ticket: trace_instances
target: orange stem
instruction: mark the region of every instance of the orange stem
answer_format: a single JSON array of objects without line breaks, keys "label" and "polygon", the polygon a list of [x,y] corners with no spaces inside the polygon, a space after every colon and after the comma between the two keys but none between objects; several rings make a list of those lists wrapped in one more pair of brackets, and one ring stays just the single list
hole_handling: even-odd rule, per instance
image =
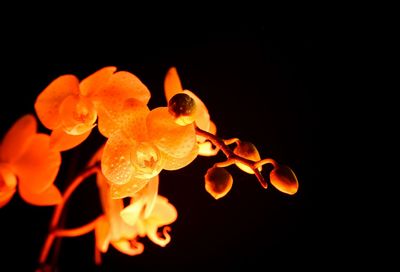
[{"label": "orange stem", "polygon": [[224,140],[215,135],[212,134],[197,127],[195,127],[196,134],[204,137],[210,141],[214,145],[222,151],[227,157],[227,161],[222,163],[217,163],[216,166],[220,166],[224,167],[234,163],[239,162],[251,168],[254,172],[258,180],[262,187],[266,189],[268,185],[261,173],[258,169],[259,166],[269,163],[276,167],[277,163],[272,159],[264,159],[257,162],[252,161],[237,155],[233,152],[231,148],[227,145],[236,142],[239,139],[235,138],[230,140]]},{"label": "orange stem", "polygon": [[88,223],[87,224],[80,227],[75,228],[71,229],[59,229],[55,230],[53,234],[57,237],[75,237],[83,235],[88,233],[93,230],[96,226],[97,220],[98,222],[99,217]]},{"label": "orange stem", "polygon": [[94,247],[94,256],[95,264],[99,266],[100,264],[101,266],[102,260],[101,253],[99,249],[98,249],[96,245]]},{"label": "orange stem", "polygon": [[57,236],[56,233],[56,228],[59,222],[64,207],[66,203],[72,194],[80,184],[90,176],[98,171],[98,165],[96,164],[84,170],[81,174],[76,177],[68,187],[64,193],[61,201],[56,207],[54,212],[52,218],[50,225],[50,231],[42,248],[39,260],[39,264],[43,265],[47,258],[50,251],[52,245],[54,241]]}]

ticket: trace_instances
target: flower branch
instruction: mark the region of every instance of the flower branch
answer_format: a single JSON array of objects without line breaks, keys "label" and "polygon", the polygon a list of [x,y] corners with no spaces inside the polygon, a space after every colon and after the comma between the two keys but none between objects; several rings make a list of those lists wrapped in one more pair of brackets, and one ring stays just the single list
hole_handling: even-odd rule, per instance
[{"label": "flower branch", "polygon": [[255,162],[237,155],[228,145],[233,143],[237,143],[240,139],[236,138],[228,140],[224,140],[215,135],[203,130],[198,127],[195,128],[197,135],[204,137],[208,140],[225,154],[227,158],[227,161],[215,163],[215,167],[226,167],[233,164],[237,163],[241,163],[249,167],[253,171],[262,187],[266,189],[268,187],[267,183],[258,168],[265,164],[272,164],[275,168],[278,164],[272,159],[265,159]]},{"label": "flower branch", "polygon": [[56,207],[53,214],[50,225],[50,230],[48,235],[42,248],[41,253],[39,259],[39,264],[43,265],[45,263],[53,243],[56,237],[61,235],[57,235],[57,226],[67,201],[71,196],[73,192],[77,189],[79,185],[89,177],[99,171],[99,166],[100,165],[96,164],[87,168],[80,174],[75,178],[65,191],[62,197],[61,201]]},{"label": "flower branch", "polygon": [[53,235],[57,237],[74,237],[81,236],[90,232],[95,229],[97,223],[100,218],[101,217],[97,217],[97,218],[90,222],[80,227],[78,227],[70,229],[57,229],[53,231]]}]

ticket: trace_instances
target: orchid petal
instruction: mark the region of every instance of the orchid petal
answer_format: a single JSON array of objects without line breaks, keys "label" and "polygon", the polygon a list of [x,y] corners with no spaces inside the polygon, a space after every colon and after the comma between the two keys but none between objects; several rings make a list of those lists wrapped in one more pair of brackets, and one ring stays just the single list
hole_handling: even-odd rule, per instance
[{"label": "orchid petal", "polygon": [[15,187],[13,188],[6,187],[5,189],[1,188],[0,189],[0,208],[1,208],[7,204],[12,198],[16,191],[16,189]]},{"label": "orchid petal", "polygon": [[[211,123],[210,118],[207,107],[205,105],[201,100],[201,99],[197,97],[194,93],[188,90],[185,90],[182,92],[190,96],[191,98],[195,100],[196,106],[197,107],[195,120],[196,126],[205,131],[209,132],[210,130]],[[197,137],[200,142],[204,142],[205,138],[201,136]]]},{"label": "orchid petal", "polygon": [[164,92],[167,102],[176,94],[182,91],[183,90],[181,82],[179,76],[175,67],[171,67],[168,71],[165,78],[164,83]]},{"label": "orchid petal", "polygon": [[164,236],[164,238],[160,237],[157,232],[157,226],[155,225],[148,225],[146,230],[148,238],[154,243],[162,247],[164,247],[171,241],[171,237],[168,232],[171,229],[168,227],[164,227],[162,232]]},{"label": "orchid petal", "polygon": [[196,137],[193,124],[185,126],[181,126],[175,123],[174,118],[169,113],[167,107],[159,107],[150,112],[147,117],[147,125],[149,138],[161,151],[167,153],[167,154],[176,158],[182,158],[188,155],[192,150],[196,142]]},{"label": "orchid petal", "polygon": [[4,137],[1,145],[0,152],[0,159],[7,162],[11,163],[20,157],[30,143],[30,137],[36,134],[37,126],[36,120],[33,115],[29,114],[18,119],[8,131]]},{"label": "orchid petal", "polygon": [[11,199],[16,191],[17,179],[12,170],[7,164],[4,164],[0,163],[0,208],[6,205]]},{"label": "orchid petal", "polygon": [[146,86],[134,75],[128,72],[121,71],[112,75],[109,79],[107,84],[103,88],[99,89],[93,94],[92,99],[96,106],[98,112],[99,126],[99,130],[105,137],[109,137],[116,128],[115,121],[124,105],[124,101],[128,99],[135,99],[146,105],[150,98],[150,93]]},{"label": "orchid petal", "polygon": [[150,92],[144,84],[134,75],[128,72],[121,71],[114,74],[110,79],[107,85],[102,89],[97,92],[93,97],[100,104],[106,109],[110,109],[118,111],[123,105],[123,102],[129,98],[133,98],[145,104],[147,104],[150,98]]},{"label": "orchid petal", "polygon": [[204,156],[214,156],[218,153],[219,149],[214,147],[213,146],[210,141],[206,141],[198,144],[199,148],[199,155]]},{"label": "orchid petal", "polygon": [[129,137],[137,140],[141,140],[145,139],[147,135],[146,130],[146,117],[149,112],[148,108],[145,104],[138,100],[131,98],[126,100],[125,100],[122,106],[118,111],[110,109],[106,109],[103,105],[98,106],[98,121],[99,131],[106,137],[108,137],[117,130],[120,129]]},{"label": "orchid petal", "polygon": [[133,241],[129,241],[124,239],[122,239],[118,241],[112,241],[111,243],[116,249],[125,254],[131,256],[133,256],[141,254],[144,250],[144,245],[134,240]]},{"label": "orchid petal", "polygon": [[90,96],[95,94],[105,87],[114,73],[117,69],[116,67],[111,66],[109,67],[105,67],[99,70],[82,80],[79,86],[80,88],[80,94],[84,96]]},{"label": "orchid petal", "polygon": [[148,180],[146,179],[141,179],[133,177],[127,183],[123,184],[118,184],[112,183],[110,186],[111,198],[113,199],[117,199],[124,198],[129,196],[133,196],[136,192],[140,191],[142,188],[148,184]]},{"label": "orchid petal", "polygon": [[158,193],[159,180],[159,176],[157,175],[149,181],[145,189],[144,201],[145,203],[144,215],[144,219],[148,218],[151,214],[154,208],[157,199]]},{"label": "orchid petal", "polygon": [[141,199],[134,201],[134,202],[123,209],[120,213],[120,215],[124,222],[130,226],[134,226],[136,224],[140,217],[143,209],[144,207],[144,202],[141,200],[143,199]]},{"label": "orchid petal", "polygon": [[211,120],[210,119],[210,124],[208,132],[214,135],[216,135],[217,129],[216,124]]},{"label": "orchid petal", "polygon": [[97,120],[98,128],[99,131],[104,137],[109,138],[111,134],[112,134],[116,131],[118,127],[116,121],[115,121],[119,113],[120,112],[108,110],[99,105],[96,106],[98,118]]},{"label": "orchid petal", "polygon": [[193,148],[185,157],[181,158],[177,158],[173,157],[166,153],[162,153],[164,164],[163,168],[166,170],[177,170],[182,168],[188,165],[193,161],[195,160],[198,154],[199,150],[198,146],[196,144]]},{"label": "orchid petal", "polygon": [[21,187],[27,188],[27,191],[34,193],[38,193],[42,192],[50,186],[56,178],[61,162],[61,156],[59,152],[50,149],[50,140],[48,135],[42,134],[37,134],[30,138],[30,143],[22,155],[14,162],[12,166],[19,179],[19,183]]},{"label": "orchid petal", "polygon": [[148,107],[143,103],[135,99],[129,99],[124,102],[123,109],[118,115],[117,119],[118,125],[121,129],[128,137],[136,140],[137,141],[142,141],[147,137],[146,118],[150,111]]},{"label": "orchid petal", "polygon": [[107,252],[110,241],[110,236],[109,231],[110,227],[109,223],[104,215],[97,220],[95,230],[95,236],[96,246],[99,251],[103,253]]},{"label": "orchid petal", "polygon": [[157,225],[158,226],[167,225],[173,223],[177,218],[177,211],[175,207],[170,203],[169,203],[167,198],[160,196],[158,196],[153,210],[150,218],[151,222]]},{"label": "orchid petal", "polygon": [[44,206],[55,205],[60,203],[62,199],[61,194],[57,187],[53,185],[51,185],[43,191],[39,193],[35,193],[31,191],[30,192],[30,188],[23,185],[25,183],[21,183],[19,187],[19,192],[22,198],[28,203],[34,205],[40,206]]},{"label": "orchid petal", "polygon": [[82,134],[78,135],[71,135],[66,133],[62,128],[59,128],[52,131],[50,137],[50,148],[62,152],[60,151],[65,151],[73,148],[77,146],[87,139],[90,134],[91,134],[91,130],[89,130]]},{"label": "orchid petal", "polygon": [[79,95],[79,80],[73,75],[64,75],[59,77],[50,83],[42,92],[38,97],[36,101],[34,106],[37,114],[39,118],[43,125],[49,129],[53,129],[59,126],[60,120],[59,108],[64,99],[70,95]]},{"label": "orchid petal", "polygon": [[131,161],[130,156],[132,145],[126,137],[120,133],[116,133],[111,136],[106,143],[103,153],[101,164],[102,171],[105,177],[112,183],[119,184],[123,184],[128,183],[131,179],[133,175],[134,170],[131,165]]}]

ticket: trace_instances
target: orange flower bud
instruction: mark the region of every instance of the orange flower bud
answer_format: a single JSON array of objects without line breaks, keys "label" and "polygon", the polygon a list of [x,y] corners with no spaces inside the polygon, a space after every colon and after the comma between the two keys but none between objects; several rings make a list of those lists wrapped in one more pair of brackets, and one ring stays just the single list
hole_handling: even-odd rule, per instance
[{"label": "orange flower bud", "polygon": [[[238,143],[237,141],[237,146],[234,150],[234,153],[237,155],[252,161],[258,161],[261,159],[259,153],[257,149],[253,144],[249,142],[239,141]],[[254,174],[254,171],[249,167],[248,166],[241,163],[236,163],[237,166],[243,171],[250,174]],[[260,172],[261,171],[261,167],[259,167]]]},{"label": "orange flower bud", "polygon": [[205,176],[205,188],[208,193],[209,193],[216,199],[222,198],[224,196],[229,192],[232,187],[233,182],[233,178],[229,172],[223,168],[215,167],[211,167],[207,172]]},{"label": "orange flower bud", "polygon": [[168,105],[168,111],[171,115],[175,117],[175,122],[180,125],[184,126],[192,123],[195,121],[196,105],[194,99],[187,94],[183,93],[177,93],[169,100]]},{"label": "orange flower bud", "polygon": [[278,166],[270,172],[270,181],[273,186],[280,191],[287,194],[292,195],[296,193],[298,189],[299,185],[297,178],[294,172],[287,166]]}]

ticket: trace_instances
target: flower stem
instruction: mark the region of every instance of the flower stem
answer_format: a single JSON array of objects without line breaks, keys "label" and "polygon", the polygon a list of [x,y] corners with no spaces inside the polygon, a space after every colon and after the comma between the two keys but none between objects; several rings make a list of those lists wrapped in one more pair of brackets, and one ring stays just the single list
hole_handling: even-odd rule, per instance
[{"label": "flower stem", "polygon": [[88,233],[94,229],[99,218],[100,217],[97,218],[83,226],[71,229],[58,229],[54,231],[54,235],[57,237],[75,237],[83,235]]},{"label": "flower stem", "polygon": [[97,172],[99,169],[98,163],[94,165],[87,168],[73,180],[64,193],[61,201],[56,207],[54,211],[50,225],[50,230],[48,235],[42,248],[41,253],[39,259],[39,264],[44,265],[54,241],[57,236],[57,231],[56,229],[63,211],[64,206],[72,194],[80,184],[90,176]]},{"label": "flower stem", "polygon": [[268,185],[258,168],[263,165],[268,163],[273,165],[274,168],[278,165],[274,160],[269,158],[265,159],[255,162],[242,157],[235,154],[232,149],[228,147],[228,144],[235,143],[239,139],[235,138],[228,140],[224,140],[215,135],[203,130],[198,127],[195,127],[196,134],[203,137],[207,139],[214,145],[222,151],[227,157],[227,162],[217,163],[216,164],[217,167],[225,167],[232,164],[237,162],[245,165],[251,168],[254,172],[254,173],[262,187],[266,189]]}]

